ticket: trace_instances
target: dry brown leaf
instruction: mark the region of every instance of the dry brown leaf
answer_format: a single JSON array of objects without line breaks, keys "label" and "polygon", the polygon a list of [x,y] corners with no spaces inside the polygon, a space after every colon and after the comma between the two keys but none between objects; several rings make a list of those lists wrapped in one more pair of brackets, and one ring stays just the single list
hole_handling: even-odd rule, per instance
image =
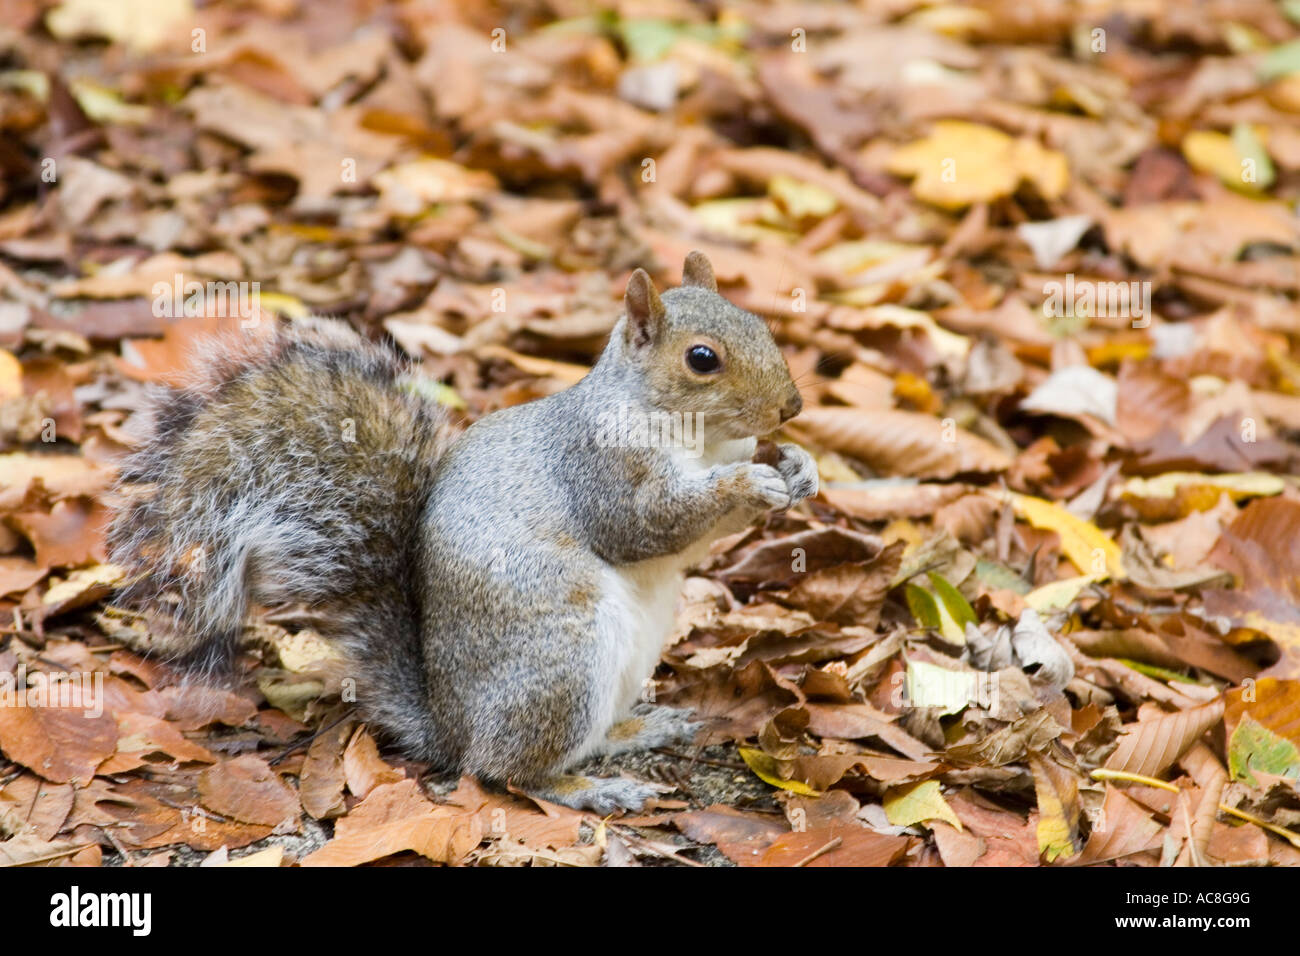
[{"label": "dry brown leaf", "polygon": [[421,794],[414,780],[378,785],[362,803],[336,824],[336,837],[301,861],[302,866],[355,866],[405,851],[412,851],[436,862],[457,863],[481,842],[484,833],[478,814],[455,808],[433,805]]},{"label": "dry brown leaf", "polygon": [[1215,830],[1222,794],[1228,779],[1227,772],[1215,754],[1203,743],[1197,742],[1179,762],[1197,783],[1193,791],[1184,790],[1182,796],[1187,800],[1196,799],[1189,832],[1183,849],[1176,861],[1177,866],[1206,865],[1210,862],[1209,845]]},{"label": "dry brown leaf", "polygon": [[222,815],[244,823],[275,827],[298,818],[299,806],[298,798],[265,761],[254,755],[249,754],[217,764],[200,774],[198,787],[204,806]]},{"label": "dry brown leaf", "polygon": [[849,824],[789,833],[777,838],[753,865],[765,867],[784,867],[801,865],[810,867],[845,866],[882,867],[891,865],[906,853],[912,841],[907,837],[878,834],[862,826]]},{"label": "dry brown leaf", "polygon": [[[116,753],[119,757],[130,756],[142,758],[154,753],[162,753],[180,762],[196,762],[215,763],[218,759],[212,752],[183,736],[174,725],[157,717],[142,713],[117,711],[119,736]],[[110,772],[106,769],[101,769],[102,774]]]},{"label": "dry brown leaf", "polygon": [[830,526],[814,528],[789,535],[762,540],[740,552],[731,564],[720,571],[719,575],[730,584],[768,584],[795,585],[806,575],[843,564],[871,562],[880,555],[883,545],[878,537],[839,527]]},{"label": "dry brown leaf", "polygon": [[[95,714],[88,697],[85,706],[62,707],[25,704],[21,706],[0,706],[0,748],[10,759],[27,767],[45,779],[55,783],[75,782],[81,785],[88,783],[101,763],[115,752],[118,740],[118,725],[109,713]],[[35,675],[28,675],[29,683]]]},{"label": "dry brown leaf", "polygon": [[1024,759],[1027,753],[1038,751],[1065,732],[1065,728],[1058,724],[1046,708],[1026,715],[973,743],[950,746],[944,751],[947,757],[957,763],[996,767]]},{"label": "dry brown leaf", "polygon": [[725,805],[716,804],[702,810],[676,814],[672,818],[673,825],[694,842],[713,844],[732,861],[742,865],[756,865],[767,849],[790,830],[784,823],[768,814],[760,814],[741,811]]},{"label": "dry brown leaf", "polygon": [[35,547],[37,565],[44,567],[75,567],[90,561],[107,562],[104,539],[110,514],[103,505],[85,498],[74,498],[56,502],[48,513],[28,512],[15,515],[14,520]]},{"label": "dry brown leaf", "polygon": [[257,708],[245,697],[228,690],[207,685],[194,684],[182,687],[166,687],[159,692],[166,705],[166,719],[177,724],[178,728],[183,731],[196,730],[214,723],[221,723],[231,727],[243,726],[257,714]]},{"label": "dry brown leaf", "polygon": [[865,521],[876,521],[897,518],[914,518],[932,515],[946,506],[966,496],[970,486],[958,483],[934,484],[875,484],[859,487],[837,483],[822,487],[820,495],[838,510]]},{"label": "dry brown leaf", "polygon": [[1135,723],[1125,724],[1117,748],[1106,761],[1104,768],[1151,777],[1157,777],[1192,747],[1203,734],[1222,719],[1224,712],[1224,699],[1217,699],[1210,704]]},{"label": "dry brown leaf", "polygon": [[1038,842],[1036,834],[1037,812],[1033,811],[1026,817],[997,805],[968,788],[946,796],[946,800],[968,831],[984,840],[986,845],[986,852],[974,862],[974,866],[1036,866],[1039,862]]},{"label": "dry brown leaf", "polygon": [[1098,816],[1093,818],[1092,831],[1081,854],[1070,862],[1076,865],[1092,864],[1121,858],[1160,847],[1165,828],[1141,805],[1127,796],[1117,787],[1107,784],[1104,801]]},{"label": "dry brown leaf", "polygon": [[69,784],[53,784],[25,772],[8,783],[0,792],[0,832],[12,833],[30,830],[45,840],[52,840],[59,833],[72,810],[75,797],[75,788]]},{"label": "dry brown leaf", "polygon": [[42,580],[50,569],[23,557],[0,557],[0,597],[13,593],[24,592]]},{"label": "dry brown leaf", "polygon": [[1253,499],[1223,532],[1209,559],[1211,563],[1235,574],[1244,589],[1270,604],[1275,600],[1290,606],[1300,605],[1300,501],[1280,497]]},{"label": "dry brown leaf", "polygon": [[25,866],[51,862],[72,855],[85,847],[87,843],[72,840],[46,841],[34,833],[19,835],[0,843],[0,867],[15,866]]},{"label": "dry brown leaf", "polygon": [[866,562],[842,564],[810,573],[801,578],[782,600],[789,605],[806,610],[818,620],[870,628],[874,628],[879,620],[880,608],[898,570],[904,546],[902,542],[896,542],[881,551],[876,557]]},{"label": "dry brown leaf", "polygon": [[343,768],[349,791],[356,796],[364,798],[377,786],[402,780],[405,776],[404,772],[389,765],[380,757],[376,743],[363,725],[356,729],[348,743],[343,755]]},{"label": "dry brown leaf", "polygon": [[1011,466],[1011,459],[993,444],[967,431],[928,415],[896,410],[864,410],[828,407],[805,410],[795,424],[814,444],[857,458],[884,474],[931,478],[950,478],[958,474],[1000,472]]},{"label": "dry brown leaf", "polygon": [[[479,814],[485,836],[540,848],[563,849],[579,843],[583,813],[569,808],[544,802],[524,801],[508,795],[485,790],[473,777],[462,777],[456,790],[447,796],[448,802]],[[621,823],[631,825],[625,818]],[[540,812],[533,806],[541,806]]]},{"label": "dry brown leaf", "polygon": [[346,811],[344,792],[346,777],[344,766],[344,750],[353,733],[355,724],[351,721],[344,721],[313,739],[304,760],[299,782],[299,792],[303,807],[307,813],[318,819],[332,818],[340,815]]}]

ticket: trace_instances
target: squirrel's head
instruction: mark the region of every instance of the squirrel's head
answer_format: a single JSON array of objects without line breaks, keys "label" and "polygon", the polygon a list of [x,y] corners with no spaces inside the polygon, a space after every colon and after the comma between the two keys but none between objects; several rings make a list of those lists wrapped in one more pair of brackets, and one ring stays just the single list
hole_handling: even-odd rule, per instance
[{"label": "squirrel's head", "polygon": [[645,270],[637,269],[629,279],[625,298],[626,314],[612,334],[621,337],[624,356],[640,371],[650,403],[662,411],[701,414],[704,428],[720,441],[767,434],[800,412],[803,404],[787,365],[764,320],[719,296],[712,266],[702,252],[690,252],[685,261],[682,286],[659,296]]}]

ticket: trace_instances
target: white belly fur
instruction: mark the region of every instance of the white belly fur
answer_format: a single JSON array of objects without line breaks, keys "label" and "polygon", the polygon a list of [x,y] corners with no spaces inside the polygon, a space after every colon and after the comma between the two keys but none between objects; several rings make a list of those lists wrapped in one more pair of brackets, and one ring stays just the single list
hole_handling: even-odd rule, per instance
[{"label": "white belly fur", "polygon": [[[648,679],[652,676],[672,627],[684,571],[706,557],[714,535],[708,534],[681,551],[620,567],[609,566],[605,572],[601,599],[597,609],[596,636],[603,672],[617,674],[617,678],[602,694],[595,707],[595,719],[587,740],[572,759],[577,762],[599,750],[611,725],[624,716],[642,697]],[[698,458],[681,457],[678,464],[684,469],[707,468],[720,463],[752,459],[757,440],[752,438],[723,443]]]}]

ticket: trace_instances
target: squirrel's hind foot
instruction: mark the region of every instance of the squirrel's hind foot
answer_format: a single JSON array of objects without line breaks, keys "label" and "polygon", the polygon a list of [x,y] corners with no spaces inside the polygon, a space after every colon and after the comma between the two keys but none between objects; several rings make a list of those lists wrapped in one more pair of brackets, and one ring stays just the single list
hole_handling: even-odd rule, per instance
[{"label": "squirrel's hind foot", "polygon": [[642,703],[634,707],[629,717],[614,724],[610,729],[600,753],[607,755],[650,749],[672,743],[691,743],[704,724],[691,719],[693,715],[689,710]]},{"label": "squirrel's hind foot", "polygon": [[621,777],[591,777],[565,774],[553,777],[522,789],[531,796],[577,809],[587,809],[603,817],[620,810],[640,812],[647,801],[673,791],[672,787]]}]

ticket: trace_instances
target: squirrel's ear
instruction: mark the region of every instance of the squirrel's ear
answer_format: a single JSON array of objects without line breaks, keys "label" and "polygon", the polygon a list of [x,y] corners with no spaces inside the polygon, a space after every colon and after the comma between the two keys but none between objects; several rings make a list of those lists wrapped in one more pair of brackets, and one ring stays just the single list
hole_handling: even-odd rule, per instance
[{"label": "squirrel's ear", "polygon": [[629,344],[635,347],[645,347],[657,338],[666,318],[666,312],[661,300],[648,274],[638,267],[629,278],[625,296],[627,322],[626,333]]},{"label": "squirrel's ear", "polygon": [[684,263],[682,285],[701,287],[713,292],[717,292],[717,284],[715,275],[710,262],[702,252],[692,251],[687,255]]}]

